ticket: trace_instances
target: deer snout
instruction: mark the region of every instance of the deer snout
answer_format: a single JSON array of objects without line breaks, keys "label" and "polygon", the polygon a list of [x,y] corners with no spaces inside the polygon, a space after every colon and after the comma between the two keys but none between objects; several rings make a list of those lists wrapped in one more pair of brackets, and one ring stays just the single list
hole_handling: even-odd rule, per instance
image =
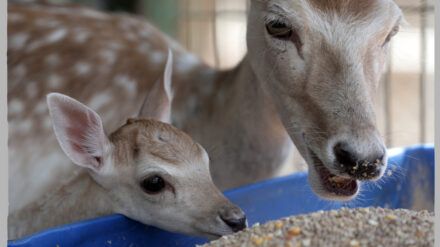
[{"label": "deer snout", "polygon": [[224,223],[231,228],[233,232],[237,232],[247,227],[247,221],[246,216],[242,210],[237,206],[235,205],[231,205],[233,206],[229,206],[222,208],[219,212],[219,216]]},{"label": "deer snout", "polygon": [[373,180],[379,178],[386,166],[386,152],[384,147],[372,148],[368,151],[361,152],[357,152],[358,148],[352,144],[350,144],[347,142],[339,142],[334,145],[333,150],[336,166],[341,172],[345,173],[351,177],[360,180]]}]

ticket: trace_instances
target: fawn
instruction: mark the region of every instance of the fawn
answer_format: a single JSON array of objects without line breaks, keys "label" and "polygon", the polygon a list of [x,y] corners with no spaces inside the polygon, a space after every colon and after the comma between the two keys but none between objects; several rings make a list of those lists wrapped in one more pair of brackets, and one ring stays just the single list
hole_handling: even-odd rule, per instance
[{"label": "fawn", "polygon": [[163,79],[157,81],[145,100],[138,118],[131,118],[121,127],[109,135],[105,135],[100,116],[93,110],[72,98],[58,93],[52,93],[47,96],[47,100],[55,134],[60,145],[65,153],[73,163],[81,167],[80,172],[53,193],[11,214],[9,218],[9,239],[14,239],[50,227],[95,217],[118,213],[143,223],[159,227],[170,231],[206,237],[211,239],[243,229],[247,224],[245,215],[240,208],[226,199],[213,183],[209,171],[209,158],[204,148],[183,132],[169,124],[171,99],[171,64],[172,58],[170,52]]}]

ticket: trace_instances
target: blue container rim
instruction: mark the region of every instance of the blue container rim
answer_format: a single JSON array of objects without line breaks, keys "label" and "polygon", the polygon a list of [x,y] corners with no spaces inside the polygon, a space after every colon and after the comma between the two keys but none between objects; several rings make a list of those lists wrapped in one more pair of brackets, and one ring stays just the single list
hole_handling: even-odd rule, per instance
[{"label": "blue container rim", "polygon": [[[8,246],[12,247],[17,245],[18,246],[24,245],[29,246],[33,246],[32,244],[49,237],[54,234],[64,234],[73,230],[76,231],[82,232],[86,230],[90,235],[90,232],[100,233],[105,231],[114,232],[125,229],[128,227],[133,227],[133,220],[129,219],[122,215],[118,214],[110,215],[82,221],[55,227],[44,230],[24,237],[16,240],[8,241]],[[244,193],[246,191],[266,187],[275,183],[284,182],[293,179],[297,177],[301,177],[307,174],[307,171],[303,171],[285,176],[270,179],[255,183],[229,190],[224,191],[225,196],[230,196],[236,194]],[[421,144],[405,147],[396,147],[388,149],[387,152],[389,157],[396,156],[406,152],[409,150],[418,149],[434,149],[434,144],[430,143],[425,144]],[[68,235],[72,238],[81,238],[80,234]],[[95,229],[90,229],[90,225],[99,225],[99,228]],[[142,224],[137,222],[137,224],[142,225]]]}]

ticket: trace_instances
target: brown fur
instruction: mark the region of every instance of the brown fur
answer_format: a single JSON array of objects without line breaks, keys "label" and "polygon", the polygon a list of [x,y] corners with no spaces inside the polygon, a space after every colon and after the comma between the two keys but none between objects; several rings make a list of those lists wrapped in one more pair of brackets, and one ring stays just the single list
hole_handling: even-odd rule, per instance
[{"label": "brown fur", "polygon": [[115,151],[116,165],[122,165],[133,164],[132,159],[136,157],[136,153],[148,153],[171,164],[178,164],[186,161],[190,161],[196,157],[200,157],[201,153],[200,148],[188,135],[172,126],[155,120],[145,119],[131,119],[127,123],[110,135],[109,138],[115,147]]},{"label": "brown fur", "polygon": [[[39,40],[59,28],[38,27],[29,23],[35,23],[40,19],[55,19],[63,24],[61,28],[68,29],[67,37],[56,46],[48,44],[29,52],[25,49],[17,51],[8,50],[8,67],[12,68],[22,64],[27,68],[26,78],[15,77],[13,73],[8,73],[8,98],[19,98],[24,101],[26,105],[34,105],[48,93],[54,90],[47,83],[48,75],[56,73],[62,77],[64,86],[55,91],[73,96],[81,102],[88,102],[98,92],[102,92],[111,87],[115,87],[114,83],[110,78],[114,79],[121,74],[129,76],[137,80],[137,92],[148,92],[156,80],[160,77],[165,61],[160,64],[143,67],[131,65],[134,64],[144,64],[148,56],[137,51],[137,46],[142,43],[147,43],[151,45],[153,50],[166,50],[168,47],[157,29],[145,22],[125,15],[116,15],[112,18],[106,19],[104,27],[102,22],[97,22],[95,19],[73,14],[56,14],[57,8],[61,10],[65,7],[49,7],[35,6],[31,8],[26,5],[11,5],[8,9],[9,13],[19,13],[26,16],[26,22],[8,22],[8,37],[13,36],[18,29],[23,33],[30,33],[30,38],[27,45]],[[135,105],[143,99],[144,94],[139,94],[134,97],[118,90],[118,100],[127,104],[112,104],[98,110],[105,111],[111,109],[116,112],[126,111],[127,105]],[[98,51],[107,48],[116,43],[121,44],[117,57],[117,61],[112,65],[107,65],[104,59],[95,52],[88,52],[92,50]],[[128,20],[131,24],[128,31],[135,33],[146,28],[153,33],[146,38],[137,37],[136,41],[128,40],[124,35],[128,30],[124,30],[118,24]],[[74,70],[75,64],[80,61],[85,62],[93,66],[94,70],[85,76],[78,75]],[[85,44],[75,42],[75,32],[71,31],[77,29],[92,32]],[[22,90],[29,84],[36,84],[38,89],[36,97],[32,98],[26,97],[26,90]],[[8,115],[9,119],[18,117],[23,118],[33,118],[34,127],[38,128],[42,121],[41,117],[31,114],[24,116]],[[60,64],[49,65],[44,61],[50,54],[58,54]],[[74,5],[69,7],[72,13],[86,9]],[[109,128],[114,129],[122,122],[113,122]],[[88,50],[83,49],[86,43]],[[32,77],[32,82],[26,79]],[[121,116],[121,121],[126,116]],[[52,10],[55,14],[50,14]]]}]

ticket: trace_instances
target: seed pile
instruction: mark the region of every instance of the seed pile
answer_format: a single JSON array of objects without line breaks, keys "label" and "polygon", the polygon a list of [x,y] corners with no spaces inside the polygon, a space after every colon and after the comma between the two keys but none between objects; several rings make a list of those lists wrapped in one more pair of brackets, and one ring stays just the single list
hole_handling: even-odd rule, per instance
[{"label": "seed pile", "polygon": [[219,239],[203,245],[203,247],[210,247],[257,246],[271,246],[292,247],[315,246],[344,246],[353,247],[370,246],[374,247],[407,246],[434,246],[434,214],[424,210],[419,212],[405,209],[398,209],[394,210],[370,207],[353,209],[343,208],[338,210],[320,211],[305,215],[293,216],[274,221],[268,222],[263,225],[256,224],[252,227],[231,235],[224,236]]}]

